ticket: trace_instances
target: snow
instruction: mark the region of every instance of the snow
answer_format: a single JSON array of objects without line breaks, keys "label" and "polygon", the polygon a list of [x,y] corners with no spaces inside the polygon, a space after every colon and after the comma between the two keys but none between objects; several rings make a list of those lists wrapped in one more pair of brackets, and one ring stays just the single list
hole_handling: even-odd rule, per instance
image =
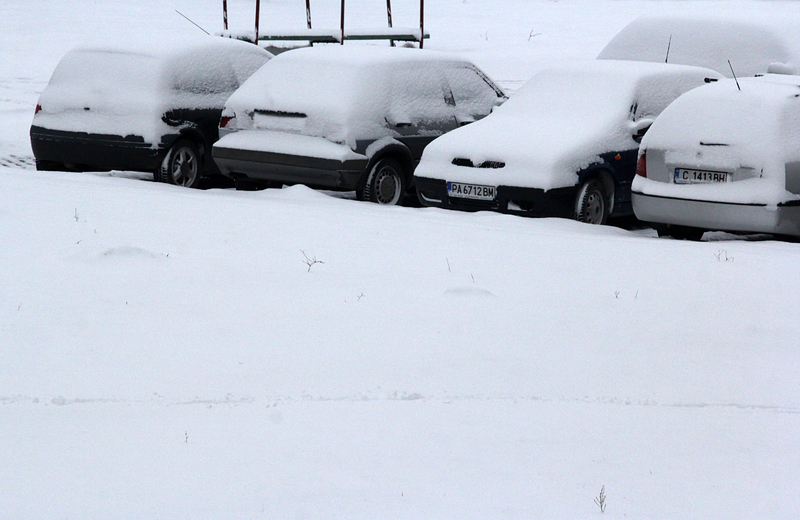
[{"label": "snow", "polygon": [[644,16],[633,21],[615,36],[598,55],[599,59],[641,60],[661,63],[665,62],[706,67],[711,68],[729,77],[733,75],[731,68],[741,77],[772,72],[795,74],[800,73],[800,40],[793,19],[783,19],[771,13],[749,13],[745,16],[716,12],[712,15],[675,16]]},{"label": "snow", "polygon": [[[800,398],[796,390],[800,248],[795,244],[715,233],[699,244],[655,238],[651,229],[629,231],[568,221],[370,205],[299,187],[259,192],[194,191],[148,181],[149,175],[130,172],[79,174],[33,171],[27,134],[36,101],[61,56],[84,40],[99,44],[136,35],[199,32],[172,11],[177,8],[208,29],[221,26],[220,6],[183,0],[65,2],[33,0],[16,4],[0,18],[0,108],[5,123],[0,130],[0,490],[0,517],[27,520],[57,518],[150,519],[601,518],[708,519],[793,518],[800,509]],[[612,36],[639,14],[767,11],[780,18],[800,15],[798,2],[516,0],[426,1],[431,48],[462,52],[512,91],[547,64],[593,58]],[[262,1],[263,25],[305,26],[303,2]],[[386,20],[381,1],[349,0],[347,15],[368,28]],[[229,0],[231,26],[247,28],[252,21],[252,0]],[[315,2],[315,25],[336,26],[338,2]],[[393,1],[395,24],[412,24],[419,2]],[[605,515],[592,503],[603,485],[608,498]]]},{"label": "snow", "polygon": [[35,116],[35,124],[43,128],[75,132],[84,132],[123,136],[134,135],[143,137],[146,142],[158,145],[161,136],[173,131],[161,118],[170,109],[193,109],[220,108],[234,90],[271,57],[269,53],[244,42],[207,37],[169,38],[160,41],[138,40],[100,46],[79,46],[71,50],[60,60],[39,100],[42,111]]},{"label": "snow", "polygon": [[[271,30],[267,33],[259,32],[259,38],[270,40],[320,40],[341,41],[341,29],[324,29],[314,28],[312,29],[290,30]],[[419,27],[387,27],[363,29],[351,29],[346,27],[344,33],[346,39],[382,39],[389,40],[393,37],[405,38],[410,37],[419,42],[421,33]],[[215,34],[228,38],[233,38],[252,42],[255,37],[255,31],[229,31],[219,31]],[[429,37],[429,30],[424,33]]]},{"label": "snow", "polygon": [[[426,148],[415,175],[457,182],[539,188],[544,190],[575,185],[578,181],[577,171],[601,161],[600,154],[635,149],[638,145],[632,138],[637,120],[652,120],[672,100],[682,93],[702,84],[705,77],[720,77],[712,70],[686,66],[617,61],[580,61],[544,70],[532,78],[507,103],[496,109],[490,117],[442,136]],[[460,167],[452,164],[454,158],[468,158],[476,165],[490,160],[505,163],[505,167],[496,169]]]},{"label": "snow", "polygon": [[[659,158],[661,167],[666,163],[668,171],[660,174],[654,169],[649,179],[637,177],[634,181],[634,190],[656,196],[746,204],[766,204],[775,209],[779,203],[800,198],[785,189],[794,183],[786,178],[786,164],[800,161],[800,76],[770,76],[739,79],[739,86],[733,79],[716,82],[691,91],[677,99],[655,122],[642,141],[642,147]],[[675,166],[733,173],[732,182],[703,185],[680,185],[666,182],[663,173],[667,173]],[[700,143],[714,143],[724,146],[705,146]]]},{"label": "snow", "polygon": [[[287,131],[325,138],[333,142],[346,143],[355,150],[357,140],[370,139],[393,135],[386,122],[416,122],[417,114],[437,122],[447,119],[453,110],[445,103],[442,84],[446,69],[463,69],[470,64],[445,53],[418,49],[369,46],[334,46],[297,49],[280,55],[258,71],[234,93],[226,103],[226,111],[235,113],[237,128],[247,130],[257,129]],[[469,108],[486,115],[495,102],[481,94]],[[496,95],[487,87],[488,93],[496,99]],[[465,82],[454,82],[454,88]],[[461,80],[455,74],[451,74],[455,80]]]},{"label": "snow", "polygon": [[278,131],[260,130],[243,130],[226,135],[215,143],[215,147],[239,150],[246,150],[259,151],[264,149],[267,143],[270,152],[276,153],[335,160],[344,162],[348,160],[367,159],[364,155],[355,153],[346,145],[334,143],[324,138]]}]

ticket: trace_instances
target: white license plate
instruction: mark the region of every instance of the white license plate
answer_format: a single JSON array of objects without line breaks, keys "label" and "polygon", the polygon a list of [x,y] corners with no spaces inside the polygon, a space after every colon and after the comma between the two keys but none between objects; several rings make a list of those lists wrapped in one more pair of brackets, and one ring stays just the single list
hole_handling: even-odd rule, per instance
[{"label": "white license plate", "polygon": [[447,188],[448,196],[451,197],[464,198],[478,200],[494,200],[496,196],[496,187],[492,186],[478,185],[451,182],[447,182]]},{"label": "white license plate", "polygon": [[722,172],[701,170],[697,170],[681,168],[675,168],[674,175],[674,182],[684,184],[708,183],[728,182],[730,173]]}]

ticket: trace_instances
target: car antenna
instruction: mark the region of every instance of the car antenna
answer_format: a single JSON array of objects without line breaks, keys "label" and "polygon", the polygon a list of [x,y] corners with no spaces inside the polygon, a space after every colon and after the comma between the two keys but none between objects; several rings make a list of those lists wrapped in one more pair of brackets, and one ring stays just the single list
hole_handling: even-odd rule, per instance
[{"label": "car antenna", "polygon": [[668,46],[665,59],[665,63],[668,63],[668,61],[671,45],[672,34],[671,33],[669,38],[668,45]]},{"label": "car antenna", "polygon": [[210,35],[210,33],[197,24],[182,13],[176,9],[175,12],[181,16],[194,25],[205,33],[205,34]]},{"label": "car antenna", "polygon": [[740,86],[734,70],[731,64],[730,60],[727,60],[737,86],[738,90],[741,91],[741,87]]}]

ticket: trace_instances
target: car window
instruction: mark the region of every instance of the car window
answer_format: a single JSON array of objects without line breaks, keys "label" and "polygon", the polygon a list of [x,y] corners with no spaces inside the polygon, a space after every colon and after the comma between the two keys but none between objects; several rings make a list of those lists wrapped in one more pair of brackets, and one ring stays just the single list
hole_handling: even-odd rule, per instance
[{"label": "car window", "polygon": [[239,85],[243,83],[257,70],[267,62],[269,58],[260,54],[242,53],[240,54],[232,54],[229,56],[235,75],[237,81]]},{"label": "car window", "polygon": [[180,92],[199,95],[209,95],[230,94],[238,88],[239,83],[233,67],[227,57],[219,56],[212,59],[185,58],[179,61],[173,61],[172,88]]},{"label": "car window", "polygon": [[452,117],[453,95],[447,86],[447,82],[441,70],[420,64],[400,67],[392,71],[391,78],[390,116],[398,122],[415,123],[421,121],[428,121],[439,120]]},{"label": "car window", "polygon": [[671,102],[684,93],[704,83],[703,82],[702,74],[694,73],[687,74],[669,74],[652,76],[641,79],[637,86],[635,99],[631,107],[631,119],[635,121],[642,119],[653,119],[661,113]]},{"label": "car window", "polygon": [[446,69],[446,75],[449,86],[453,93],[455,104],[461,110],[474,114],[488,114],[498,101],[498,92],[476,70],[467,66],[457,66]]}]

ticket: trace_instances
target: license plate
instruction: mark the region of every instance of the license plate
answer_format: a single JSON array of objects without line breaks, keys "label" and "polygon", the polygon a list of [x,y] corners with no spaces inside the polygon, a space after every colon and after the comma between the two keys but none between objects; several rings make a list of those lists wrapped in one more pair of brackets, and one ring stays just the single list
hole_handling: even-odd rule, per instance
[{"label": "license plate", "polygon": [[728,182],[730,173],[725,172],[710,171],[676,168],[674,172],[674,182],[684,184],[707,183],[711,183]]},{"label": "license plate", "polygon": [[453,197],[480,200],[494,200],[496,195],[496,187],[492,186],[478,185],[451,182],[447,182],[447,191],[449,197]]}]

